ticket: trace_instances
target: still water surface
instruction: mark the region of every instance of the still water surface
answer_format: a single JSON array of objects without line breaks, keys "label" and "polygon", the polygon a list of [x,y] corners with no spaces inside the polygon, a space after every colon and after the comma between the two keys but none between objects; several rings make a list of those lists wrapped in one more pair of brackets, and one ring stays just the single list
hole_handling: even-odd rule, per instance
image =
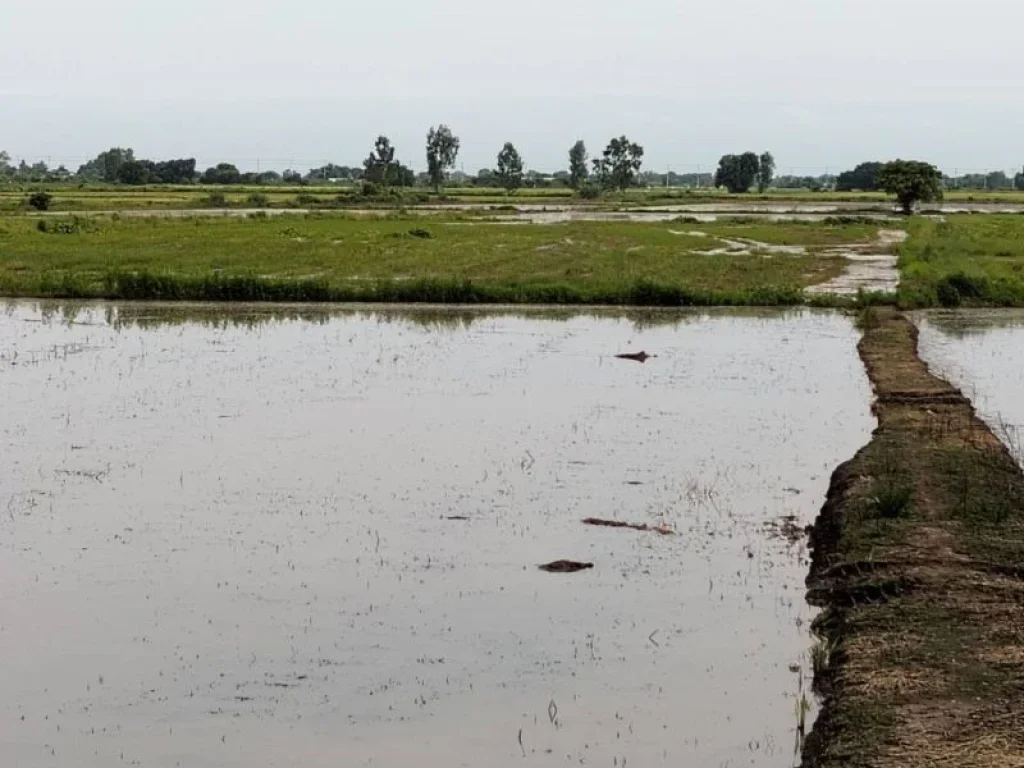
[{"label": "still water surface", "polygon": [[918,313],[915,320],[920,330],[921,356],[937,374],[945,378],[959,388],[972,400],[980,416],[1006,445],[1020,462],[1024,465],[1024,400],[1021,396],[1021,374],[1024,369],[1024,311],[1011,309],[961,310]]},{"label": "still water surface", "polygon": [[[0,745],[5,764],[21,766],[401,766],[602,765],[788,766],[793,763],[797,702],[807,687],[810,610],[804,600],[805,550],[766,527],[788,514],[808,524],[820,508],[831,470],[868,440],[870,390],[855,350],[857,334],[849,318],[825,312],[557,313],[236,308],[14,303],[0,305],[0,434],[4,445],[0,492]],[[676,535],[583,526],[589,516],[668,526]],[[571,575],[541,573],[536,565],[563,558],[594,562],[594,569]],[[613,355],[643,349],[658,356],[641,365]]]}]

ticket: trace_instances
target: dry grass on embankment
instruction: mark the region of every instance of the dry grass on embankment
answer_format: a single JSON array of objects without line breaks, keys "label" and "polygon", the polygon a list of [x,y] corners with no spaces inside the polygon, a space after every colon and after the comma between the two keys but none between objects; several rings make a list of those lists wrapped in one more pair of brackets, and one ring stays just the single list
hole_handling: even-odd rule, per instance
[{"label": "dry grass on embankment", "polygon": [[1010,454],[976,415],[969,401],[957,390],[931,374],[917,355],[917,331],[901,313],[869,309],[863,320],[864,336],[859,348],[878,398],[874,409],[880,423],[870,444],[835,472],[825,507],[812,532],[813,566],[808,582],[811,600],[825,609],[816,626],[822,640],[816,659],[816,684],[824,699],[822,714],[804,749],[805,766],[1024,766],[1024,477]]}]

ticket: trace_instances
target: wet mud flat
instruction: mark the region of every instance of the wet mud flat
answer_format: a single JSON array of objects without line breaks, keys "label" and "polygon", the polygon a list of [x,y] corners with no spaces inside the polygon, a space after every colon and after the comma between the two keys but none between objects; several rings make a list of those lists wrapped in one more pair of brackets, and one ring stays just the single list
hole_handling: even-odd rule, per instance
[{"label": "wet mud flat", "polygon": [[[0,426],[5,460],[0,485],[0,745],[7,765],[285,766],[623,765],[793,765],[800,705],[808,698],[811,609],[802,594],[808,556],[798,532],[818,512],[831,469],[866,440],[873,423],[851,318],[813,311],[570,314],[403,311],[11,302],[0,312]],[[563,560],[594,564],[577,572],[545,572],[537,566]],[[640,350],[658,355],[641,364],[614,356]],[[586,518],[625,522],[630,528],[584,525]]]},{"label": "wet mud flat", "polygon": [[864,337],[858,346],[876,393],[875,413],[880,424],[870,443],[834,473],[825,506],[811,534],[812,558],[809,599],[824,609],[814,625],[821,638],[814,653],[815,685],[824,698],[822,711],[804,751],[805,766],[1015,766],[1024,763],[1024,680],[1020,673],[1024,647],[1024,479],[1015,458],[978,416],[962,391],[931,373],[918,354],[918,330],[907,317],[890,310],[871,311],[863,316]]}]

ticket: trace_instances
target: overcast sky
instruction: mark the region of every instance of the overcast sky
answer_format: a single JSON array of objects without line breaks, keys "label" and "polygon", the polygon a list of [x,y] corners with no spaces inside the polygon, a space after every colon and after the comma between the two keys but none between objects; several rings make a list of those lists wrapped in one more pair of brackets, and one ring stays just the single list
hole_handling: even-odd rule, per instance
[{"label": "overcast sky", "polygon": [[444,121],[463,139],[459,163],[468,171],[492,165],[503,141],[514,141],[530,168],[553,169],[566,166],[567,148],[579,137],[594,151],[621,132],[645,146],[647,168],[685,171],[711,167],[724,152],[772,150],[782,173],[838,171],[864,159],[919,158],[937,163],[948,172],[1024,165],[1024,3],[1019,0],[593,0],[215,0],[10,1],[0,10],[0,147],[15,156],[75,164],[111,145],[132,146],[142,157],[196,156],[203,165],[226,159],[248,169],[261,157],[264,167],[360,162],[380,132],[391,136],[401,160],[420,170],[426,129]]}]

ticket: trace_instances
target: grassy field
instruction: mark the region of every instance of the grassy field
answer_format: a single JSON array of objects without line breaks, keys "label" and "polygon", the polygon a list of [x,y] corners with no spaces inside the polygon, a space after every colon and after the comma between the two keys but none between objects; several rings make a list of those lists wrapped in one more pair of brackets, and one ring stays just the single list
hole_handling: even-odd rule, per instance
[{"label": "grassy field", "polygon": [[[544,226],[489,222],[478,214],[448,213],[429,217],[389,210],[378,220],[331,212],[272,217],[149,219],[109,216],[77,218],[69,214],[39,219],[17,215],[0,216],[0,291],[10,295],[154,298],[579,303],[662,305],[697,304],[803,304],[802,288],[836,277],[846,264],[821,252],[828,246],[870,241],[883,224],[850,220],[845,223],[738,221],[698,224],[682,221],[658,223],[582,222]],[[899,249],[902,283],[895,301],[904,307],[957,306],[1024,306],[1024,216],[1012,214],[957,214],[943,220],[915,217],[902,223],[910,237]],[[744,238],[766,244],[806,246],[806,254],[707,254],[723,246],[723,238]],[[825,297],[815,303],[839,303]]]},{"label": "grassy field", "polygon": [[900,292],[900,302],[907,306],[1024,306],[1024,215],[951,215],[944,221],[921,218],[915,218],[907,222],[909,237],[900,250],[900,266],[903,282]]},{"label": "grassy field", "polygon": [[[111,185],[27,185],[22,187],[0,186],[0,212],[25,212],[28,193],[44,187],[54,195],[54,210],[71,211],[147,209],[190,209],[222,204],[209,196],[223,195],[228,206],[238,207],[303,208],[320,206],[415,205],[428,203],[531,204],[581,204],[614,207],[677,204],[728,203],[845,203],[875,205],[891,202],[883,193],[835,192],[818,193],[801,190],[771,190],[764,194],[730,195],[723,190],[663,188],[634,189],[622,194],[609,194],[596,201],[580,200],[567,189],[522,189],[512,196],[493,188],[445,188],[443,197],[436,197],[431,190],[420,188],[400,190],[374,198],[363,198],[356,187],[338,185],[221,187],[200,185],[135,187]],[[948,191],[946,202],[1024,204],[1024,193],[1013,191]]]},{"label": "grassy field", "polygon": [[821,638],[814,654],[816,688],[824,696],[822,714],[805,746],[804,765],[819,768],[858,766],[1016,766],[1024,753],[1024,676],[1020,675],[1024,652],[1024,477],[1015,460],[979,419],[961,393],[931,374],[916,353],[917,329],[895,310],[883,309],[865,313],[860,351],[878,398],[874,409],[880,423],[870,443],[834,474],[826,505],[812,532],[813,560],[809,599],[825,609],[814,625]]},{"label": "grassy field", "polygon": [[[393,216],[378,221],[322,213],[283,219],[263,217],[233,218],[138,219],[61,217],[36,220],[23,217],[0,218],[0,291],[8,295],[172,299],[415,301],[545,303],[598,303],[672,306],[692,304],[802,304],[802,287],[833,278],[845,268],[844,260],[821,253],[826,246],[873,240],[879,225],[802,223],[717,224],[588,222],[535,226]],[[806,246],[806,254],[704,254],[724,245],[723,238],[746,238],[767,244]]]}]

